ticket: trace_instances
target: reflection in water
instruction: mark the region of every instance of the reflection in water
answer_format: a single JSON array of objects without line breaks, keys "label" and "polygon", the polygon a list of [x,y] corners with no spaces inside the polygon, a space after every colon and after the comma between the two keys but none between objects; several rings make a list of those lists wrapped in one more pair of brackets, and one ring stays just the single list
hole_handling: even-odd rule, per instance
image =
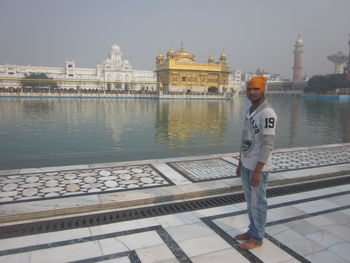
[{"label": "reflection in water", "polygon": [[227,111],[228,103],[221,101],[212,101],[208,102],[202,101],[186,101],[180,100],[178,101],[159,101],[157,112],[156,131],[157,143],[168,145],[170,149],[172,149],[185,146],[189,144],[203,143],[212,144],[219,143],[222,139],[223,134],[227,131]]},{"label": "reflection in water", "polygon": [[130,140],[125,134],[129,134],[140,139],[139,133],[144,133],[143,129],[150,129],[146,126],[152,126],[155,118],[154,113],[157,106],[154,101],[146,100],[115,100],[83,99],[1,99],[0,110],[0,125],[2,133],[0,156],[17,156],[81,153],[95,154],[99,152],[112,152],[124,151],[130,147],[132,141],[137,142],[137,139]]},{"label": "reflection in water", "polygon": [[290,125],[289,123],[290,130],[288,146],[291,146],[295,144],[295,138],[299,137],[298,136],[298,127],[300,111],[300,105],[299,101],[293,100],[291,101],[290,118]]},{"label": "reflection in water", "polygon": [[[0,169],[11,169],[18,168],[121,161],[210,154],[239,151],[243,114],[249,103],[246,98],[242,97],[229,101],[154,100],[130,99],[28,99],[0,98]],[[272,104],[279,118],[274,148],[281,148],[346,142],[350,142],[350,102],[302,100],[288,97],[267,97],[268,101]]]}]

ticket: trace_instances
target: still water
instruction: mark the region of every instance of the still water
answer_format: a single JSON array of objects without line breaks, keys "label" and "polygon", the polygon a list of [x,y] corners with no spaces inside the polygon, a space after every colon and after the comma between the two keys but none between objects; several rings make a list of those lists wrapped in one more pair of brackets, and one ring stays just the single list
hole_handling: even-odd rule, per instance
[{"label": "still water", "polygon": [[[239,152],[243,113],[249,104],[245,97],[240,97],[230,101],[166,100],[138,99],[70,99],[30,98],[21,99],[11,98],[0,98],[0,169],[8,169],[93,163],[123,161],[211,154],[216,153]],[[287,97],[269,97],[268,101],[272,104],[279,118],[275,143],[275,148],[281,148],[350,142],[350,102],[305,100]]]}]

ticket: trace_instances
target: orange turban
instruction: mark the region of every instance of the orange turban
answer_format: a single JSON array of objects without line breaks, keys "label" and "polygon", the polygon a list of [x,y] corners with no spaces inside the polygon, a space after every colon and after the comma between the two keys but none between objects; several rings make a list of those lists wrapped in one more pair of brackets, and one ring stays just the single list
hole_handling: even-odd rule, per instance
[{"label": "orange turban", "polygon": [[258,77],[254,77],[250,80],[249,81],[247,85],[247,89],[250,88],[259,88],[263,93],[265,92],[266,82],[267,79],[266,78],[261,76],[256,76]]}]

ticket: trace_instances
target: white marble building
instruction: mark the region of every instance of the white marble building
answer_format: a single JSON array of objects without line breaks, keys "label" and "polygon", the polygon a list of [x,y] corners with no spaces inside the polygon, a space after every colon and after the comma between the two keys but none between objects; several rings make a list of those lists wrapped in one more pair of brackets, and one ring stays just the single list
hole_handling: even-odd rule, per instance
[{"label": "white marble building", "polygon": [[239,70],[235,70],[229,74],[228,79],[228,88],[231,89],[234,94],[234,95],[238,95],[238,94],[242,87],[242,79],[241,81],[242,76],[242,72]]},{"label": "white marble building", "polygon": [[77,68],[74,60],[65,60],[65,67],[52,67],[30,66],[8,65],[0,65],[0,88],[12,88],[17,89],[21,88],[20,80],[26,76],[35,73],[44,73],[50,78],[54,78],[61,89],[89,89],[118,90],[122,91],[131,90],[136,91],[141,90],[156,91],[156,76],[155,72],[147,70],[136,70],[132,68],[128,60],[123,58],[123,52],[115,42],[111,47],[107,58],[104,60],[94,68]]}]

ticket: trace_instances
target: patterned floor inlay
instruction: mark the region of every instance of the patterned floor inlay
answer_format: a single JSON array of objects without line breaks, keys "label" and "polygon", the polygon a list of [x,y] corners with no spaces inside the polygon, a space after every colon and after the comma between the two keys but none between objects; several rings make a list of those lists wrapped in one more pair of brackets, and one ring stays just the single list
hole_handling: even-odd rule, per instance
[{"label": "patterned floor inlay", "polygon": [[[304,150],[291,151],[283,152],[276,152],[272,153],[272,161],[273,167],[271,171],[272,173],[277,172],[289,171],[327,166],[342,164],[350,163],[350,146],[338,146],[340,147],[319,148],[319,149],[315,148]],[[236,157],[234,158],[238,160],[240,158]]]},{"label": "patterned floor inlay", "polygon": [[166,163],[171,167],[191,181],[193,182],[213,180],[228,178],[235,176],[236,166],[233,164],[222,159],[214,158],[216,159],[210,159],[189,161],[185,161]]},{"label": "patterned floor inlay", "polygon": [[273,172],[278,172],[290,170],[294,170],[310,168],[340,164],[350,163],[350,146],[342,146],[340,147],[335,147],[304,150],[287,152],[273,153],[272,157],[273,167]]},{"label": "patterned floor inlay", "polygon": [[131,190],[172,185],[173,183],[151,165],[136,165],[134,166],[113,167],[109,168],[63,171],[18,175],[10,175],[0,176],[0,203],[8,203],[32,200],[37,200],[87,194],[101,193]]},{"label": "patterned floor inlay", "polygon": [[[7,175],[0,176],[0,204],[57,198],[81,195],[112,192],[174,185],[174,183],[150,164],[144,165],[127,165],[118,167],[86,169],[78,170]],[[337,165],[350,163],[350,145],[343,145],[341,146],[334,146],[287,151],[277,152],[272,153],[273,165],[272,173],[305,169]],[[234,178],[236,170],[236,165],[224,159],[218,158],[196,160],[168,162],[167,164],[183,176],[193,183],[221,179]]]},{"label": "patterned floor inlay", "polygon": [[[304,169],[350,163],[350,146],[342,146],[336,147],[323,148],[313,148],[305,150],[301,150],[282,152],[274,152],[272,155],[272,159],[273,167],[271,173]],[[216,158],[212,159],[198,160],[174,162],[166,163],[171,167],[184,176],[192,182],[197,182],[235,177],[236,167],[235,165],[222,159]],[[233,158],[238,160],[238,156]]]}]

